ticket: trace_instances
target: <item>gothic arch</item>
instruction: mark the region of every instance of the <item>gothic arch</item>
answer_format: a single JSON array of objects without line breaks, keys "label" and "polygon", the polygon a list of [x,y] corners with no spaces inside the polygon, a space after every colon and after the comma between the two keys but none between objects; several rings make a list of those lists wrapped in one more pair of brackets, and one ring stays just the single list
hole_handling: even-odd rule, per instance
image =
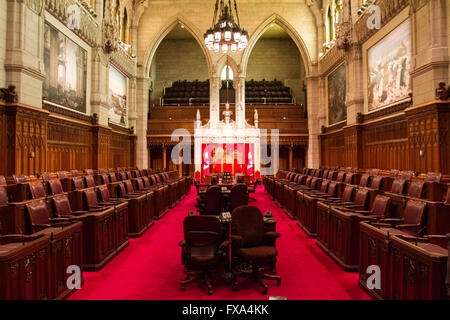
[{"label": "gothic arch", "polygon": [[260,25],[250,37],[250,42],[249,40],[248,46],[245,50],[241,60],[242,72],[243,75],[246,75],[248,63],[249,59],[254,47],[262,35],[270,28],[271,24],[277,24],[286,31],[287,34],[289,35],[296,45],[302,57],[305,68],[306,77],[310,76],[312,72],[312,67],[311,58],[309,54],[308,50],[303,40],[294,27],[287,22],[287,21],[277,14],[273,14]]},{"label": "gothic arch", "polygon": [[222,71],[224,67],[228,64],[231,68],[233,72],[235,81],[236,80],[240,77],[242,73],[242,69],[241,68],[232,57],[226,54],[224,54],[216,63],[213,68],[213,71],[216,77],[220,77]]},{"label": "gothic arch", "polygon": [[191,22],[184,17],[179,15],[176,17],[169,20],[171,21],[167,25],[160,30],[162,30],[159,34],[150,44],[146,52],[144,59],[145,62],[144,77],[149,77],[151,65],[155,54],[159,46],[164,39],[171,30],[178,24],[183,25],[195,39],[203,51],[208,68],[208,73],[210,76],[213,71],[212,63],[210,55],[207,49],[203,44],[204,40],[203,35]]}]

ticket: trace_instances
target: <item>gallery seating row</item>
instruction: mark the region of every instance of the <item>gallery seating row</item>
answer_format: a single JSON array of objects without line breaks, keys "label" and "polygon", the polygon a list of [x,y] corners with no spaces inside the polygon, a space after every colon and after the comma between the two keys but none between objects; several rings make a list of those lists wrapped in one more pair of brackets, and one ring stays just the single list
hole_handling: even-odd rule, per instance
[{"label": "gallery seating row", "polygon": [[209,103],[210,88],[209,87],[209,80],[202,82],[197,80],[189,82],[185,80],[183,81],[178,81],[174,82],[172,86],[164,89],[164,93],[162,98],[161,105],[181,105],[198,104]]},{"label": "gallery seating row", "polygon": [[[341,171],[318,169],[305,169],[301,172],[285,172],[280,174],[281,178],[269,177],[264,178],[266,190],[285,210],[310,237],[317,238],[317,245],[344,269],[349,272],[360,272],[360,285],[374,297],[388,299],[431,299],[446,297],[445,282],[445,273],[448,256],[448,245],[445,239],[445,234],[450,232],[450,188],[445,184],[439,182],[439,174],[428,174],[424,180],[413,179],[415,173],[407,172],[399,172],[385,176],[378,175],[379,170],[371,170],[360,174],[356,169],[348,168]],[[415,279],[414,287],[417,291],[399,290],[405,283],[398,284],[399,277],[389,277],[394,268],[389,249],[394,238],[403,250],[412,250],[416,255],[407,255],[408,259],[417,259],[430,262],[424,268],[430,267],[427,280]],[[384,277],[383,290],[370,290],[366,284],[368,267],[373,265],[380,266]],[[420,286],[428,286],[426,291],[419,290]],[[431,262],[440,265],[437,269]],[[397,272],[407,272],[403,269]]]},{"label": "gallery seating row", "polygon": [[179,179],[177,172],[166,172],[154,174],[146,170],[139,170],[131,168],[119,168],[115,170],[86,170],[83,176],[61,172],[57,174],[43,173],[38,178],[21,176],[13,177],[18,182],[7,185],[5,177],[0,177],[0,299],[62,299],[73,291],[66,286],[68,275],[67,270],[68,266],[79,266],[81,270],[94,271],[100,269],[129,244],[128,237],[138,237],[153,224],[156,209],[160,217],[170,204],[172,206],[190,191],[190,178]]}]

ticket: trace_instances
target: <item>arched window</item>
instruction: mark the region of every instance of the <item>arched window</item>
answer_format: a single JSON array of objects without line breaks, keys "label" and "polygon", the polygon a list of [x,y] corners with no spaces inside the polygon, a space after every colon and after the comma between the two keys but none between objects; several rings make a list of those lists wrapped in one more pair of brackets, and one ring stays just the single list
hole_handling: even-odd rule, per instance
[{"label": "arched window", "polygon": [[124,8],[123,26],[123,28],[121,36],[121,41],[122,41],[127,44],[129,44],[129,31],[127,10],[125,9]]},{"label": "arched window", "polygon": [[120,2],[121,1],[117,0],[114,2],[113,11],[114,21],[115,23],[121,39],[122,36],[122,30],[121,17],[121,13]]},{"label": "arched window", "polygon": [[342,0],[335,0],[334,2],[333,21],[333,34],[332,39],[335,39],[337,27],[338,24],[340,19],[341,10]]},{"label": "arched window", "polygon": [[334,33],[333,32],[333,18],[331,8],[331,6],[329,6],[327,12],[325,28],[326,26],[326,42],[330,42],[332,39]]},{"label": "arched window", "polygon": [[229,65],[226,65],[223,69],[221,75],[221,80],[229,80],[233,81],[234,76],[233,71]]}]

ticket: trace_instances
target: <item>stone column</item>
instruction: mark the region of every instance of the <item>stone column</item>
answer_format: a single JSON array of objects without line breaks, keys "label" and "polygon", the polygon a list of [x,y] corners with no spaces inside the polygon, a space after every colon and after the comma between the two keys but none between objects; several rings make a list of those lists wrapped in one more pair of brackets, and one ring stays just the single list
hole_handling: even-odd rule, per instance
[{"label": "stone column", "polygon": [[137,87],[136,77],[135,79],[134,77],[129,79],[128,84],[128,94],[129,98],[128,105],[128,113],[129,125],[130,129],[132,127],[136,128],[137,120],[137,114],[136,105],[137,107],[136,100],[136,91]]},{"label": "stone column", "polygon": [[42,86],[44,78],[43,71],[43,53],[44,11],[44,0],[31,1],[15,0],[7,0],[6,40],[5,73],[5,80],[6,86],[11,85],[15,85],[18,96],[18,102],[35,107],[42,108]]},{"label": "stone column", "polygon": [[239,128],[245,128],[246,121],[245,92],[245,77],[239,76],[240,77],[235,77],[234,84],[235,89],[236,93],[236,101],[235,120]]},{"label": "stone column", "polygon": [[[412,33],[416,37],[412,37],[413,45],[411,68],[411,73],[413,100],[413,105],[420,105],[435,100],[435,90],[440,82],[447,82],[449,78],[449,58],[447,20],[450,17],[446,17],[448,1],[444,0],[437,0],[433,1],[428,1],[426,5],[422,7],[422,2],[413,1],[413,6],[411,24]],[[415,29],[415,26],[424,26],[419,30]],[[416,44],[422,44],[420,47]]]},{"label": "stone column", "polygon": [[146,169],[148,165],[147,135],[148,115],[148,100],[150,84],[149,78],[145,77],[137,77],[136,80],[136,127],[135,132],[137,136],[136,147],[136,163],[137,167]]},{"label": "stone column", "polygon": [[319,137],[321,125],[323,124],[323,120],[319,113],[320,111],[316,104],[319,100],[319,91],[318,89],[319,85],[318,81],[318,77],[308,77],[307,80],[308,111],[308,123],[309,135],[308,158],[308,167],[313,168],[318,168],[320,163],[319,154]]},{"label": "stone column", "polygon": [[220,92],[221,82],[220,77],[211,77],[210,80],[210,124],[212,128],[217,127],[220,120]]},{"label": "stone column", "polygon": [[363,73],[362,54],[361,47],[354,45],[346,54],[346,76],[347,80],[346,93],[347,121],[347,125],[349,125],[357,123],[357,115],[364,112],[364,104]]},{"label": "stone column", "polygon": [[108,116],[109,108],[108,104],[109,76],[109,55],[105,54],[101,48],[95,48],[92,52],[92,59],[91,82],[91,115],[95,113],[98,115],[99,120],[99,124],[107,126],[108,124]]}]

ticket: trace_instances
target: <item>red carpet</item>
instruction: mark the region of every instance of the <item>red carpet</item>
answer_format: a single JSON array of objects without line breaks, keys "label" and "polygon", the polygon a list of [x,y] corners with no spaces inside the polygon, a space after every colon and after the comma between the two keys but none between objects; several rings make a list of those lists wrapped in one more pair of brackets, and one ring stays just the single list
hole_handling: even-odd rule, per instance
[{"label": "red carpet", "polygon": [[180,292],[180,281],[184,280],[183,267],[181,263],[181,252],[178,242],[183,239],[182,222],[189,210],[193,210],[196,196],[195,189],[187,197],[146,232],[140,239],[130,239],[130,245],[102,270],[98,272],[84,272],[85,283],[83,287],[69,298],[74,300],[119,299],[155,299],[165,300],[186,299],[199,300],[203,299],[248,300],[268,299],[269,295],[274,296],[285,296],[290,300],[371,299],[357,286],[358,275],[344,272],[325,254],[317,247],[314,240],[307,237],[296,224],[285,215],[264,193],[264,189],[261,185],[256,192],[257,201],[249,204],[258,206],[263,213],[267,210],[271,210],[277,222],[277,231],[281,233],[281,238],[276,242],[279,255],[277,266],[279,274],[282,278],[281,286],[277,287],[273,282],[267,281],[269,285],[268,296],[261,295],[259,286],[250,280],[242,284],[237,292],[219,282],[213,282],[214,294],[211,298],[199,282],[188,284],[185,292]]}]

